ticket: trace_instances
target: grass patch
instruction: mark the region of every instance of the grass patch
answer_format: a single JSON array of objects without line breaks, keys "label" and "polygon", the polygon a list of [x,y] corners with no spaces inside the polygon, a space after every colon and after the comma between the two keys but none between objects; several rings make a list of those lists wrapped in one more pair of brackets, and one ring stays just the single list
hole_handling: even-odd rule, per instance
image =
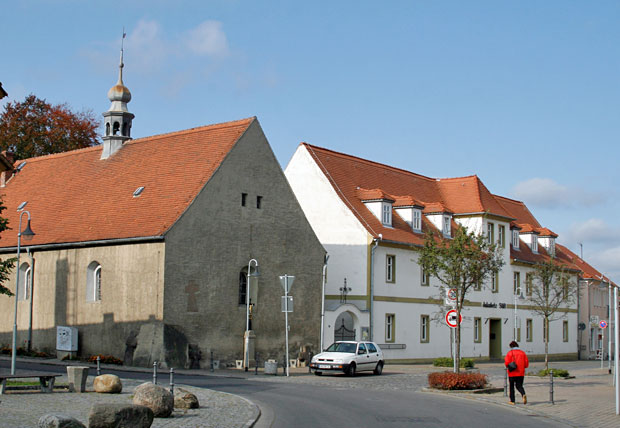
[{"label": "grass patch", "polygon": [[552,370],[553,372],[553,377],[560,377],[565,378],[569,377],[569,373],[567,370],[561,369],[555,369],[551,368],[551,369],[544,369],[539,371],[535,373],[533,373],[533,375],[541,377],[549,376],[549,372]]},{"label": "grass patch", "polygon": [[[433,362],[433,366],[438,367],[453,367],[454,363],[453,359],[448,357],[442,357],[440,358],[436,358]],[[460,361],[460,368],[474,368],[474,363],[473,359],[469,358],[461,358]]]}]

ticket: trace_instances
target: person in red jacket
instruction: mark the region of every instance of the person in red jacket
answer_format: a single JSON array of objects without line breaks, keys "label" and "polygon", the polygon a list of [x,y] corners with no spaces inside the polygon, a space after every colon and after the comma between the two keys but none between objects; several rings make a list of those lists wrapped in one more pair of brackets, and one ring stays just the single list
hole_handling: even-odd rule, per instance
[{"label": "person in red jacket", "polygon": [[[509,345],[511,349],[507,354],[505,358],[505,365],[508,369],[509,382],[510,386],[510,404],[515,404],[515,385],[516,388],[522,396],[523,404],[527,404],[527,399],[525,390],[523,386],[524,377],[525,373],[525,369],[529,367],[529,361],[525,352],[519,349],[519,345],[516,341],[512,341]],[[517,365],[514,370],[510,370],[509,364],[513,362]]]}]

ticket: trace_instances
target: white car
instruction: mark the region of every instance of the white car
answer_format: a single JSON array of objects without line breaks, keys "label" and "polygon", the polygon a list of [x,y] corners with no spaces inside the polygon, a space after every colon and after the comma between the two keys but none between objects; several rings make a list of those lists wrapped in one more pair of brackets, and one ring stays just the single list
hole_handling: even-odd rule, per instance
[{"label": "white car", "polygon": [[377,375],[381,375],[384,364],[384,358],[383,353],[377,344],[373,342],[359,341],[337,341],[330,346],[323,352],[314,356],[311,361],[310,366],[311,370],[317,375],[321,375],[323,371],[341,371],[351,376],[355,376],[356,372],[363,371],[372,371]]}]

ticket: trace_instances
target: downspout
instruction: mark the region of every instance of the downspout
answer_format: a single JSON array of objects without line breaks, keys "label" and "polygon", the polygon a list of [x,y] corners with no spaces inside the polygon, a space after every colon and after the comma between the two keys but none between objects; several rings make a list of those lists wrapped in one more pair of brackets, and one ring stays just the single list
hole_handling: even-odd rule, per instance
[{"label": "downspout", "polygon": [[329,259],[329,255],[327,253],[324,260],[322,280],[322,295],[321,304],[322,302],[321,311],[321,326],[320,333],[321,331],[320,344],[320,352],[324,352],[324,327],[325,305],[325,296],[326,278],[326,274],[327,264]]},{"label": "downspout", "polygon": [[371,247],[370,268],[370,294],[369,317],[369,328],[370,332],[369,337],[370,341],[373,341],[373,312],[374,290],[374,254],[379,242],[382,238],[382,234],[379,234],[379,238],[373,238],[374,245]]},{"label": "downspout", "polygon": [[33,311],[34,289],[34,258],[32,253],[31,253],[29,248],[27,248],[27,253],[30,260],[30,282],[27,286],[30,290],[30,305],[29,322],[27,344],[27,349],[29,353],[32,348],[32,333]]}]

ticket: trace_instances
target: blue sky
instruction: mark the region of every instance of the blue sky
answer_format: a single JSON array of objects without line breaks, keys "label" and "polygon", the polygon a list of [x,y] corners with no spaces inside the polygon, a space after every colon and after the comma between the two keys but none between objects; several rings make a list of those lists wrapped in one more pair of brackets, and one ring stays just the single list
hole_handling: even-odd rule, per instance
[{"label": "blue sky", "polygon": [[67,102],[73,109],[92,109],[98,116],[109,107],[106,92],[116,81],[122,27],[126,29],[124,81],[134,95],[129,107],[136,116],[132,130],[134,138],[257,115],[283,169],[301,140],[433,177],[451,177],[477,174],[492,192],[525,201],[542,224],[560,235],[559,241],[578,254],[582,242],[585,259],[620,283],[619,169],[620,149],[620,1],[389,1],[200,1],[126,0],[119,3],[70,0],[23,0],[2,5],[0,80],[10,96],[0,103],[21,99],[32,93],[53,103]]}]

